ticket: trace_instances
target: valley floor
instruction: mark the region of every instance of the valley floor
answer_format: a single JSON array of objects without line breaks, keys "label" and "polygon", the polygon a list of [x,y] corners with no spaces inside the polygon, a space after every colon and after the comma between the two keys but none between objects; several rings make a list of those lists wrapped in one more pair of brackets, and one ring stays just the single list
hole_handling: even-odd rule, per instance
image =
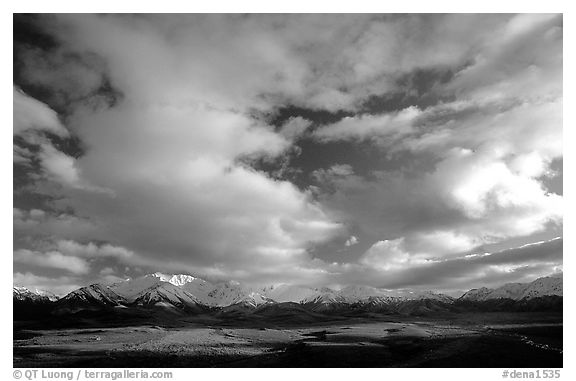
[{"label": "valley floor", "polygon": [[191,322],[182,326],[169,328],[147,325],[77,329],[27,329],[15,324],[14,339],[14,367],[343,367],[540,367],[545,368],[562,367],[562,317],[513,314],[474,314],[453,319],[386,318],[341,320],[304,326],[277,326],[267,327],[214,325]]}]

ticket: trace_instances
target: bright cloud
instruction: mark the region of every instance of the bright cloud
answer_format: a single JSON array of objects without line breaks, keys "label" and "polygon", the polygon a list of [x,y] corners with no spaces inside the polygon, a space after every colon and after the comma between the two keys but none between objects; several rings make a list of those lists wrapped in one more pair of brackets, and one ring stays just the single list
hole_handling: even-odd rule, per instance
[{"label": "bright cloud", "polygon": [[316,130],[315,136],[322,141],[341,140],[351,139],[355,140],[374,139],[386,139],[395,140],[402,136],[411,133],[413,122],[421,113],[416,107],[410,107],[399,111],[376,116],[372,115],[362,115],[354,117],[347,117],[336,123]]},{"label": "bright cloud", "polygon": [[[555,175],[551,165],[562,160],[562,16],[554,15],[55,15],[41,18],[37,27],[55,41],[54,47],[17,45],[21,81],[14,88],[15,166],[26,180],[14,190],[18,198],[14,208],[15,258],[22,279],[46,267],[92,278],[121,276],[123,265],[142,271],[188,271],[197,275],[255,282],[338,283],[378,282],[388,278],[387,285],[418,284],[417,273],[424,282],[456,286],[468,280],[522,278],[562,264],[557,255],[546,262],[485,263],[463,257],[480,247],[547,233],[562,224],[563,199],[544,184]],[[18,90],[40,88],[38,100]],[[513,250],[490,258],[515,256]]]},{"label": "bright cloud", "polygon": [[14,86],[13,93],[13,130],[15,135],[32,130],[45,130],[61,136],[67,136],[68,132],[61,123],[56,112],[51,109],[45,104],[35,99],[28,96]]},{"label": "bright cloud", "polygon": [[79,279],[73,277],[67,276],[53,277],[39,276],[29,272],[22,273],[20,272],[15,272],[13,278],[14,284],[25,287],[32,290],[36,289],[41,290],[49,290],[57,295],[64,295],[78,288],[83,286],[83,284],[79,282]]},{"label": "bright cloud", "polygon": [[83,257],[116,257],[122,259],[128,259],[135,254],[125,248],[113,246],[109,244],[104,244],[99,246],[91,242],[84,244],[69,240],[62,240],[57,242],[57,247],[59,251],[67,255]]},{"label": "bright cloud", "polygon": [[61,253],[56,251],[52,251],[44,253],[22,249],[14,252],[14,261],[16,262],[28,264],[36,266],[67,270],[68,271],[75,274],[85,274],[89,272],[89,266],[88,262],[80,258],[66,256]]},{"label": "bright cloud", "polygon": [[359,241],[357,237],[353,235],[346,240],[345,245],[346,247],[352,246],[358,243]]}]

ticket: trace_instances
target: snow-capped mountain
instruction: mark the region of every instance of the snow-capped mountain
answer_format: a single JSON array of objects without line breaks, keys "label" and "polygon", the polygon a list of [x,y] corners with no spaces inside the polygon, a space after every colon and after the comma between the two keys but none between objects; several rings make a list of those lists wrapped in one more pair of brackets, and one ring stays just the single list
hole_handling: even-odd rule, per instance
[{"label": "snow-capped mountain", "polygon": [[340,290],[339,293],[347,302],[351,303],[368,300],[368,299],[376,297],[385,297],[390,295],[384,290],[373,287],[357,285],[351,285],[353,286],[348,286]]},{"label": "snow-capped mountain", "polygon": [[485,287],[483,287],[476,289],[472,289],[466,292],[462,295],[461,295],[459,299],[461,300],[480,301],[488,299],[488,295],[495,290]]},{"label": "snow-capped mountain", "polygon": [[532,298],[544,296],[551,295],[563,296],[563,281],[562,277],[546,277],[537,279],[529,284],[527,288],[523,292],[523,298],[531,299]]},{"label": "snow-capped mountain", "polygon": [[[140,307],[145,308],[164,308],[194,311],[207,310],[207,307],[214,308],[232,307],[236,310],[256,309],[268,305],[283,303],[294,303],[315,312],[335,311],[352,307],[368,311],[398,312],[407,311],[432,311],[441,309],[454,303],[455,299],[447,295],[430,291],[396,290],[387,290],[368,286],[354,285],[337,290],[325,287],[315,288],[303,286],[282,284],[257,288],[252,288],[233,281],[214,283],[189,275],[155,273],[118,282],[109,285],[95,284],[77,289],[57,301],[56,305],[63,311],[74,311],[83,309]],[[537,279],[530,283],[510,283],[494,289],[485,288],[473,289],[463,294],[457,301],[480,302],[492,299],[511,299],[515,301],[529,300],[537,297],[554,295],[562,296],[562,277],[556,275]],[[53,301],[57,299],[55,295],[37,290],[33,291],[22,287],[14,287],[14,301]]]},{"label": "snow-capped mountain", "polygon": [[[224,282],[215,284],[189,275],[172,275],[160,273],[155,273],[118,282],[108,285],[94,285],[77,290],[69,294],[64,298],[68,301],[83,301],[88,305],[94,305],[98,303],[102,305],[112,305],[108,299],[115,301],[117,305],[152,307],[158,307],[186,309],[195,308],[201,305],[216,307],[222,307],[242,302],[251,305],[257,306],[265,302],[271,302],[269,298],[255,293],[236,282]],[[105,298],[108,293],[114,294],[109,298]]]},{"label": "snow-capped mountain", "polygon": [[388,310],[393,306],[395,306],[407,299],[403,299],[405,298],[394,296],[371,296],[368,298],[357,302],[357,304],[361,305],[365,310],[374,311],[383,309]]},{"label": "snow-capped mountain", "polygon": [[196,297],[185,291],[181,288],[171,283],[164,282],[156,284],[156,285],[145,290],[136,296],[132,303],[136,305],[145,306],[149,306],[187,308],[195,308],[199,303]]},{"label": "snow-capped mountain", "polygon": [[478,289],[473,289],[463,294],[459,299],[467,301],[484,301],[492,299],[510,299],[515,300],[530,299],[538,297],[555,295],[558,296],[563,296],[563,282],[562,277],[553,276],[555,277],[545,277],[539,278],[530,283],[509,283],[495,289],[483,287]]},{"label": "snow-capped mountain", "polygon": [[158,272],[149,275],[153,276],[164,282],[167,282],[179,287],[181,287],[198,279],[192,276],[183,274],[166,274]]},{"label": "snow-capped mountain", "polygon": [[260,289],[262,294],[278,302],[315,303],[319,304],[344,303],[350,304],[361,302],[366,302],[370,299],[376,298],[406,300],[432,299],[446,302],[450,302],[454,299],[444,294],[427,291],[386,290],[368,286],[356,285],[347,286],[337,291],[326,287],[320,288],[316,288],[288,285],[280,285],[278,286],[271,286]]},{"label": "snow-capped mountain", "polygon": [[231,305],[236,303],[236,302],[249,295],[252,290],[243,286],[237,282],[231,281],[229,282],[217,283],[209,293],[204,301],[208,305],[221,307]]},{"label": "snow-capped mountain", "polygon": [[190,280],[180,287],[184,290],[193,295],[202,303],[206,305],[215,306],[220,302],[215,300],[208,295],[215,289],[215,286],[211,283],[207,281],[200,278],[195,278],[192,280]]},{"label": "snow-capped mountain", "polygon": [[113,284],[109,288],[125,299],[127,303],[136,305],[147,306],[157,306],[185,308],[186,307],[194,307],[201,303],[196,296],[187,291],[184,287],[197,279],[188,275],[168,275],[160,273],[155,273],[146,275],[142,277],[131,279]]},{"label": "snow-capped mountain", "polygon": [[339,292],[332,290],[328,288],[320,288],[317,293],[306,298],[299,302],[312,310],[316,312],[324,312],[336,310],[348,305],[350,305],[343,296]]},{"label": "snow-capped mountain", "polygon": [[302,304],[334,304],[347,303],[346,299],[337,291],[332,290],[328,288],[321,288],[314,294],[306,298],[301,301]]},{"label": "snow-capped mountain", "polygon": [[319,290],[309,287],[295,285],[281,284],[279,285],[274,285],[263,287],[258,290],[261,294],[280,303],[283,302],[294,302],[299,303],[305,299],[317,294]]},{"label": "snow-capped mountain", "polygon": [[122,306],[126,303],[126,299],[107,286],[99,284],[93,284],[73,291],[57,301],[58,306],[63,310],[75,310]]},{"label": "snow-capped mountain", "polygon": [[272,299],[266,297],[259,293],[255,292],[250,292],[249,294],[235,301],[232,305],[240,305],[251,308],[255,308],[265,304],[272,304],[277,302]]},{"label": "snow-capped mountain", "polygon": [[167,285],[171,284],[155,274],[149,274],[144,276],[115,283],[109,286],[114,292],[123,296],[127,300],[131,302],[147,292],[149,290],[163,284]]},{"label": "snow-capped mountain", "polygon": [[413,296],[412,298],[407,298],[409,299],[420,300],[434,300],[439,301],[445,303],[452,303],[454,300],[454,298],[444,294],[431,291],[423,291],[421,292],[416,292]]},{"label": "snow-capped mountain", "polygon": [[54,301],[58,300],[58,296],[50,292],[43,290],[36,289],[32,290],[25,287],[18,287],[16,285],[13,289],[13,299],[21,301],[28,301],[43,302]]}]

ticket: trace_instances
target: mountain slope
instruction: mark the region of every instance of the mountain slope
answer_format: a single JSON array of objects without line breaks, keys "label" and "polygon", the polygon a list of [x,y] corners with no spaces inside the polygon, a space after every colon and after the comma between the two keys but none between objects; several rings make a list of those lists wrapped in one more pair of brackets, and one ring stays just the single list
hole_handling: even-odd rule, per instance
[{"label": "mountain slope", "polygon": [[[467,291],[458,299],[432,291],[386,290],[368,286],[356,285],[345,287],[339,290],[292,285],[282,285],[252,288],[233,281],[214,284],[199,278],[188,275],[175,275],[156,273],[107,285],[95,284],[77,289],[55,302],[55,296],[38,290],[34,291],[21,287],[13,287],[13,303],[41,303],[52,305],[59,313],[83,310],[104,310],[133,308],[137,310],[152,308],[183,312],[202,312],[216,309],[229,314],[249,314],[268,306],[290,303],[297,304],[307,311],[318,314],[341,313],[379,313],[424,314],[441,312],[475,310],[505,311],[526,310],[561,310],[563,290],[562,277],[557,275],[539,278],[529,283],[509,283],[494,289],[484,287]],[[284,313],[280,307],[266,310]],[[297,311],[290,306],[290,311]]]},{"label": "mountain slope", "polygon": [[285,302],[292,302],[299,303],[303,300],[317,294],[318,290],[308,287],[295,285],[281,284],[279,285],[274,285],[260,288],[258,292],[267,297],[276,301],[280,303]]},{"label": "mountain slope", "polygon": [[556,277],[542,277],[528,284],[528,287],[525,288],[522,294],[522,299],[526,298],[528,299],[546,296],[554,295],[559,296],[563,296],[563,279]]},{"label": "mountain slope", "polygon": [[36,290],[31,290],[25,287],[13,286],[13,299],[19,301],[42,302],[53,302],[59,299],[55,294],[50,292],[42,290],[34,289]]},{"label": "mountain slope", "polygon": [[236,305],[240,305],[252,308],[258,307],[264,304],[268,304],[277,303],[272,299],[268,298],[259,293],[252,292],[247,295],[237,300],[232,304]]},{"label": "mountain slope", "polygon": [[79,310],[102,309],[122,306],[126,304],[126,299],[116,293],[108,286],[97,284],[93,284],[73,291],[57,301],[57,309],[61,312],[74,312]]},{"label": "mountain slope", "polygon": [[134,305],[148,307],[162,307],[171,309],[176,308],[186,310],[200,311],[199,301],[195,297],[174,284],[165,282],[161,282],[137,295],[131,304]]},{"label": "mountain slope", "polygon": [[543,277],[529,283],[509,283],[495,289],[483,287],[478,289],[473,289],[463,294],[458,300],[471,301],[485,301],[495,299],[509,299],[517,301],[524,299],[529,299],[546,296],[562,296],[563,292],[563,281],[561,277]]},{"label": "mountain slope", "polygon": [[231,281],[229,282],[217,283],[211,291],[206,295],[205,303],[211,306],[215,306],[220,307],[228,306],[236,303],[236,302],[249,295],[251,291],[251,289],[243,287],[242,285],[237,282]]}]

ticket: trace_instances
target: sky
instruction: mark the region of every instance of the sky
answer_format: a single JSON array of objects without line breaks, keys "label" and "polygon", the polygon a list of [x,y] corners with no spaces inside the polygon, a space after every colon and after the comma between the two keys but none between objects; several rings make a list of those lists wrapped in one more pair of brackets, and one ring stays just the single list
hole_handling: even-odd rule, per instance
[{"label": "sky", "polygon": [[562,90],[562,16],[553,14],[488,14],[192,15],[188,14],[138,15],[14,15],[13,130],[13,236],[14,284],[64,293],[93,282],[108,283],[153,272],[186,273],[213,281],[233,280],[255,285],[284,283],[335,287],[360,284],[392,289],[459,290],[527,281],[562,270],[563,173]]}]

